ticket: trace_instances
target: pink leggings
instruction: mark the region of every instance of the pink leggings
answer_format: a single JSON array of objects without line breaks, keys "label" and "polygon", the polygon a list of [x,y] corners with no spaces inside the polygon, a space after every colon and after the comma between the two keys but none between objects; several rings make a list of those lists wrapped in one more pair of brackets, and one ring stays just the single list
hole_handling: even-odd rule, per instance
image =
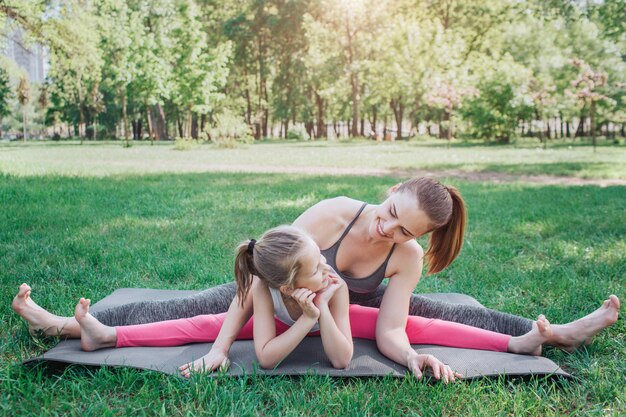
[{"label": "pink leggings", "polygon": [[[116,327],[117,335],[116,347],[127,347],[148,346],[157,347],[176,346],[199,342],[213,342],[217,337],[227,313],[210,315],[202,315],[188,318],[144,324]],[[435,319],[429,319],[417,316],[408,316],[406,331],[410,344],[428,344],[455,347],[506,352],[509,340],[511,336],[477,328],[462,324]],[[359,338],[375,340],[376,321],[379,309],[350,304],[349,312],[352,334],[353,338]],[[253,339],[253,322],[251,318],[241,330],[237,340]],[[290,327],[275,318],[277,335],[284,332]],[[312,336],[319,335],[319,332],[311,332]]]}]

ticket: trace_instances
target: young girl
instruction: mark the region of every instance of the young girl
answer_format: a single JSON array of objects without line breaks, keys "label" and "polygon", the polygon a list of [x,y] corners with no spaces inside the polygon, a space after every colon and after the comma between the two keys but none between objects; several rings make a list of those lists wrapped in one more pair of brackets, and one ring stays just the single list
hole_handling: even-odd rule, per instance
[{"label": "young girl", "polygon": [[[253,326],[242,332],[248,339],[252,330],[256,355],[262,368],[273,368],[295,349],[305,336],[311,334],[320,335],[326,356],[335,368],[346,368],[352,358],[353,346],[348,315],[348,288],[331,275],[331,269],[323,262],[316,244],[300,230],[290,226],[280,226],[266,232],[258,241],[252,240],[242,244],[237,248],[234,269],[238,292],[243,299],[251,292],[253,307]],[[148,346],[172,346],[194,342],[214,340],[226,314],[197,316],[192,318],[132,326],[107,327],[88,314],[89,300],[81,299],[76,308],[75,316],[81,327],[81,346],[86,350],[93,350],[105,347]]]},{"label": "young girl", "polygon": [[[347,368],[353,353],[352,336],[374,340],[378,309],[348,304],[348,291],[346,285],[327,264],[318,247],[303,231],[290,226],[282,226],[266,232],[258,241],[251,240],[238,247],[235,262],[235,273],[238,289],[238,299],[244,300],[251,291],[253,306],[253,319],[246,324],[238,335],[237,339],[253,339],[259,364],[265,368],[273,368],[283,359],[308,335],[320,335],[325,352],[335,368]],[[112,327],[103,325],[94,317],[88,314],[89,300],[81,299],[77,305],[75,318],[81,326],[81,347],[88,351],[109,347],[152,346],[173,346],[195,342],[214,342],[226,317],[226,313],[139,325]],[[412,344],[431,344],[498,351],[539,354],[543,343],[550,332],[549,323],[541,315],[537,329],[517,338],[456,323],[410,316],[405,329]],[[431,355],[421,355],[423,366],[430,366],[436,379],[443,378],[446,383],[460,376]],[[182,375],[188,377],[192,368],[191,363],[180,367]]]}]

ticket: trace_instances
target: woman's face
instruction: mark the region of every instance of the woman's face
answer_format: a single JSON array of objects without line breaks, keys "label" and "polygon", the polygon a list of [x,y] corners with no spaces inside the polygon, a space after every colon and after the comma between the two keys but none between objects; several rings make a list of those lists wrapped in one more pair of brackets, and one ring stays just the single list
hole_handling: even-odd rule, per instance
[{"label": "woman's face", "polygon": [[307,237],[307,242],[301,253],[301,267],[293,286],[295,288],[306,288],[314,292],[317,292],[327,287],[330,282],[329,276],[333,269],[327,264],[324,256],[322,255],[318,246],[311,238]]},{"label": "woman's face", "polygon": [[397,243],[403,243],[421,236],[427,233],[431,230],[431,220],[419,207],[419,203],[416,197],[407,192],[400,192],[394,191],[382,204],[378,206],[374,214],[374,217],[369,227],[369,234],[374,240],[381,241],[387,241]]}]

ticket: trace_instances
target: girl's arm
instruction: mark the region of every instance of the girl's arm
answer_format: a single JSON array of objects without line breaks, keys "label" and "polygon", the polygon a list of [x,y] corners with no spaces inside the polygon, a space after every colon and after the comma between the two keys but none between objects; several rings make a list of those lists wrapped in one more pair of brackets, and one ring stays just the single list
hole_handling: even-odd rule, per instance
[{"label": "girl's arm", "polygon": [[436,379],[442,378],[446,382],[454,380],[457,375],[449,367],[430,355],[420,355],[411,347],[405,330],[407,322],[410,299],[411,295],[421,276],[423,263],[423,250],[417,245],[400,245],[396,251],[398,262],[395,273],[391,276],[382,300],[376,326],[376,339],[379,350],[390,359],[409,368],[416,377],[421,378],[424,366],[430,366]]},{"label": "girl's arm", "polygon": [[[189,377],[191,371],[207,372],[211,372],[220,367],[228,367],[228,353],[234,341],[237,337],[242,328],[248,321],[252,315],[252,297],[249,291],[242,307],[237,296],[232,301],[218,335],[209,352],[204,356],[194,361],[181,366],[179,369],[183,376]],[[253,284],[258,281],[258,277],[254,277]]]},{"label": "girl's arm", "polygon": [[252,290],[254,316],[253,327],[255,352],[261,368],[274,368],[287,356],[291,353],[311,330],[319,318],[320,310],[312,303],[316,293],[303,289],[296,289],[292,296],[299,304],[304,312],[289,329],[277,337],[274,319],[274,308],[270,292],[265,284],[259,282],[251,288]]},{"label": "girl's arm", "polygon": [[315,303],[320,311],[320,334],[325,352],[331,363],[334,368],[346,368],[349,364],[352,358],[353,352],[353,344],[349,316],[349,296],[347,286],[344,281],[335,276],[332,283],[323,291],[316,296]]}]

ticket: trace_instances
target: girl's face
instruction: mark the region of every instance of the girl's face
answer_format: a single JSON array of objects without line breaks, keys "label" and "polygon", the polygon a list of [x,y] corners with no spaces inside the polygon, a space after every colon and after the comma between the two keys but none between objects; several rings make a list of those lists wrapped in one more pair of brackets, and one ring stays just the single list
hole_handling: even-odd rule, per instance
[{"label": "girl's face", "polygon": [[377,207],[372,221],[369,226],[369,234],[375,241],[387,241],[400,244],[416,238],[428,233],[431,229],[431,220],[420,208],[416,197],[406,192],[400,192],[394,191],[384,202]]},{"label": "girl's face", "polygon": [[320,291],[327,287],[330,282],[330,275],[332,268],[327,264],[324,256],[322,255],[318,246],[311,238],[307,237],[307,242],[300,255],[301,268],[293,284],[293,288],[306,288],[314,292]]}]

